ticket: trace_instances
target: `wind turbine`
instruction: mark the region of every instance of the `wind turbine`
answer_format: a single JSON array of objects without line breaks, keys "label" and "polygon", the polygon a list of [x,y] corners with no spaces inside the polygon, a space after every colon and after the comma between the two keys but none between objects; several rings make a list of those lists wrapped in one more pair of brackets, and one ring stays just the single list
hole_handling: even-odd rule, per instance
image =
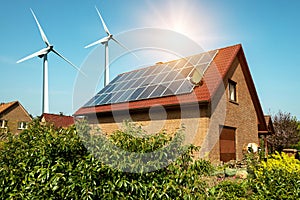
[{"label": "wind turbine", "polygon": [[25,61],[34,57],[38,57],[43,58],[43,90],[42,113],[49,113],[49,102],[48,83],[48,53],[52,51],[54,53],[60,57],[64,60],[71,65],[80,72],[81,72],[79,68],[78,68],[54,49],[53,47],[54,46],[50,44],[44,32],[35,15],[32,9],[30,9],[33,16],[39,29],[40,34],[42,38],[46,45],[46,47],[28,56],[17,61],[17,63],[21,63],[21,62]]},{"label": "wind turbine", "polygon": [[[108,43],[111,39],[117,43],[119,45],[130,52],[132,51],[129,49],[113,37],[113,36],[109,31],[99,11],[95,5],[95,8],[100,18],[104,29],[107,34],[108,35],[103,38],[98,40],[84,47],[87,48],[88,48],[98,44],[103,44],[105,47],[105,64],[104,62],[105,67],[104,86],[108,85],[109,83],[109,54]],[[134,55],[136,56],[135,53]]]}]

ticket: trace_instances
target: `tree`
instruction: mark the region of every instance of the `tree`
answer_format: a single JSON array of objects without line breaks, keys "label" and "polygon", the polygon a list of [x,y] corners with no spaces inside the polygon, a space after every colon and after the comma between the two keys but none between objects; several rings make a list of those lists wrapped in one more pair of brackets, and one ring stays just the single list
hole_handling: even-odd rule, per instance
[{"label": "tree", "polygon": [[298,143],[300,140],[300,134],[298,126],[299,126],[299,122],[297,121],[296,117],[292,116],[291,113],[289,113],[280,111],[272,117],[275,132],[273,135],[269,136],[268,140],[270,144],[272,151],[277,151],[281,152],[284,148],[290,148],[294,145]]}]

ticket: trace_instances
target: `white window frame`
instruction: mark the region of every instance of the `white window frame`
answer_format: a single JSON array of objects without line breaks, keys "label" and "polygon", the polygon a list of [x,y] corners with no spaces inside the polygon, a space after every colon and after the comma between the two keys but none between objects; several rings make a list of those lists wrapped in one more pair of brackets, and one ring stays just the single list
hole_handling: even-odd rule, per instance
[{"label": "white window frame", "polygon": [[0,122],[0,128],[7,128],[7,125],[8,121],[3,119],[1,119]]},{"label": "white window frame", "polygon": [[237,102],[237,83],[231,80],[229,80],[228,83],[229,99],[229,101],[233,102]]},{"label": "white window frame", "polygon": [[18,122],[18,130],[22,130],[27,128],[27,122],[21,121],[22,122]]}]

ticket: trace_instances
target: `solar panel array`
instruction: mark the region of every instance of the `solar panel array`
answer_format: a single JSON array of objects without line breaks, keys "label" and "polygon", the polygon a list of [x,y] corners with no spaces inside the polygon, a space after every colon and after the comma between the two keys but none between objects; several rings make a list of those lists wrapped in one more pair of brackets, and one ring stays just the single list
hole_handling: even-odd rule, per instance
[{"label": "solar panel array", "polygon": [[133,101],[145,99],[163,97],[167,96],[191,93],[195,85],[191,83],[190,79],[195,69],[203,75],[217,53],[217,50],[213,51],[207,52],[185,58],[144,68],[121,74],[114,79],[105,87],[99,92],[89,101],[83,107],[87,107]]}]

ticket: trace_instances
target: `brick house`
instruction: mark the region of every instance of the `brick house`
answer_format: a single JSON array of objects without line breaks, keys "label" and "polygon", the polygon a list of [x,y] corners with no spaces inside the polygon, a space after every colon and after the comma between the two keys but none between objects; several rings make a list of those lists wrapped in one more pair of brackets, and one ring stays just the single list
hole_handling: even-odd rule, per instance
[{"label": "brick house", "polygon": [[239,44],[164,63],[158,63],[152,66],[119,75],[74,114],[77,116],[85,116],[92,126],[100,127],[103,131],[109,133],[120,128],[123,120],[129,119],[141,125],[150,133],[159,131],[163,129],[169,132],[173,132],[185,125],[185,142],[201,146],[200,157],[208,157],[213,161],[220,161],[239,160],[243,158],[243,153],[249,143],[260,144],[260,138],[266,142],[266,135],[273,133],[269,120],[267,125],[242,47]]},{"label": "brick house", "polygon": [[74,118],[71,116],[66,116],[62,114],[53,114],[46,113],[42,114],[40,121],[43,124],[47,124],[52,125],[57,128],[66,128],[74,124]]},{"label": "brick house", "polygon": [[1,133],[5,133],[10,132],[16,134],[20,133],[22,130],[26,128],[28,123],[32,121],[32,118],[22,105],[17,101],[12,101],[14,102],[5,103],[1,103],[0,106],[0,131]]}]

